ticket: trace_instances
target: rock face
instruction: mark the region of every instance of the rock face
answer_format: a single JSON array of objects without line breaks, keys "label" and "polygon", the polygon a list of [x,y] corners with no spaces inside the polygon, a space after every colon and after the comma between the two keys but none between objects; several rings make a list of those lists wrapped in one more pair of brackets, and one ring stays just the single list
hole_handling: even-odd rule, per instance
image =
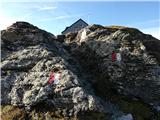
[{"label": "rock face", "polygon": [[[69,116],[76,115],[81,111],[90,111],[94,110],[103,111],[103,107],[98,99],[92,92],[91,88],[90,88],[88,83],[84,81],[88,81],[81,75],[80,68],[78,68],[76,61],[71,57],[63,47],[61,43],[55,40],[55,37],[51,34],[39,29],[34,26],[24,22],[17,22],[11,26],[6,30],[2,30],[2,43],[3,41],[2,50],[2,82],[1,86],[2,90],[2,98],[1,102],[4,104],[11,104],[15,106],[25,107],[29,109],[41,103],[51,106],[55,109],[61,109],[63,115]],[[52,86],[47,83],[51,70],[56,67],[60,68],[62,73],[62,80],[59,87],[62,90],[56,93],[55,94],[54,89],[58,86]]]},{"label": "rock face", "polygon": [[[57,37],[26,22],[17,22],[1,32],[2,44],[1,43],[2,61],[1,65],[2,73],[1,86],[2,94],[1,101],[2,105],[9,105],[17,106],[14,111],[20,111],[20,112],[23,119],[41,119],[36,117],[41,115],[43,120],[54,119],[55,113],[60,115],[64,119],[72,119],[73,116],[80,116],[75,119],[84,120],[91,120],[95,119],[106,120],[144,120],[148,119],[155,120],[160,116],[159,110],[160,104],[160,74],[158,73],[160,68],[160,41],[149,35],[144,34],[136,29],[118,26],[106,27],[95,25],[89,26],[76,33]],[[61,79],[59,85],[51,85],[47,83],[50,73],[53,68],[59,68],[61,72]],[[120,53],[122,60],[120,61],[112,61],[112,52]],[[2,114],[2,118],[6,120],[18,118],[12,110],[10,110],[14,118]],[[61,89],[60,91],[56,92],[57,87]],[[42,114],[35,112],[41,110]],[[3,110],[8,109],[7,106],[3,108]]]},{"label": "rock face", "polygon": [[[75,42],[70,42],[71,45],[77,43],[77,46],[71,48],[71,52],[80,60],[82,65],[95,75],[95,78],[97,75],[97,79],[92,81],[92,82],[101,94],[107,95],[108,91],[115,90],[118,94],[122,94],[124,95],[142,99],[145,102],[153,104],[160,105],[160,62],[158,53],[160,52],[160,41],[152,36],[144,34],[138,30],[133,28],[121,27],[106,27],[94,25],[93,26],[89,26],[85,28],[78,32],[77,37],[73,40],[71,40]],[[118,61],[112,62],[112,54],[113,52],[122,54],[121,55],[122,60],[119,63]],[[86,31],[86,35],[84,39],[84,31]],[[106,89],[101,90],[102,86]]]}]

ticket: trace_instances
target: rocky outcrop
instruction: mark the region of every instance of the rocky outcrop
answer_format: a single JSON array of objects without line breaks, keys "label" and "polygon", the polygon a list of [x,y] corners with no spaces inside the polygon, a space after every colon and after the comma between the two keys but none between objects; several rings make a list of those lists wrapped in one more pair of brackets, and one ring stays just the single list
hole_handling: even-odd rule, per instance
[{"label": "rocky outcrop", "polygon": [[[79,51],[79,54],[83,54],[82,58],[88,66],[94,66],[94,70],[92,69],[98,76],[102,76],[103,80],[99,83],[107,81],[106,83],[110,82],[117,91],[122,94],[136,96],[146,101],[159,100],[160,91],[159,82],[160,75],[158,73],[157,75],[153,74],[154,70],[160,69],[159,62],[159,56],[154,56],[160,51],[158,46],[160,45],[160,41],[154,38],[149,35],[145,35],[136,29],[130,28],[120,28],[113,32],[110,28],[105,28],[101,30],[91,31],[92,26],[79,32],[77,37],[81,36],[84,30],[90,31],[85,39],[78,39],[77,43],[81,45],[76,49],[75,56]],[[122,57],[121,63],[116,62],[112,62],[111,57],[113,51],[118,52],[116,53],[121,53]],[[84,59],[85,56],[88,59]],[[149,45],[152,44],[152,48],[151,45]],[[144,47],[144,49],[141,48]]]},{"label": "rocky outcrop", "polygon": [[[1,67],[2,71],[2,80],[1,84],[2,94],[2,104],[10,104],[15,106],[24,107],[27,109],[31,109],[38,105],[43,104],[50,106],[55,110],[60,110],[64,116],[70,116],[77,115],[81,110],[82,112],[89,111],[104,111],[103,107],[99,100],[92,91],[92,89],[87,81],[80,72],[80,68],[74,59],[67,52],[63,47],[63,45],[55,39],[54,35],[51,34],[39,29],[31,24],[23,22],[17,22],[11,26],[7,29],[2,31],[2,40],[3,44],[2,49],[2,54],[3,54]],[[47,83],[51,70],[56,67],[60,68],[62,73],[62,80],[59,86],[61,91],[55,93],[54,90],[58,86],[52,86]]]},{"label": "rocky outcrop", "polygon": [[[5,30],[1,31],[2,45],[1,67],[2,73],[1,85],[2,95],[1,99],[2,107],[2,119],[6,120],[17,119],[27,119],[31,120],[38,119],[56,119],[91,120],[95,119],[106,120],[147,120],[145,119],[157,120],[160,114],[159,112],[160,100],[160,78],[159,74],[155,74],[155,70],[159,69],[160,57],[158,53],[160,52],[160,42],[156,39],[149,35],[146,35],[136,29],[119,26],[104,27],[99,25],[88,26],[77,33],[70,33],[65,36],[55,36],[28,23],[24,22],[16,22]],[[59,68],[61,72],[61,80],[59,85],[51,85],[47,83],[50,73],[53,68]],[[122,62],[112,62],[111,55],[113,51],[122,53]],[[58,88],[60,91],[54,91]]]},{"label": "rocky outcrop", "polygon": [[[85,28],[78,32],[76,37],[71,42],[66,39],[67,42],[69,42],[71,47],[70,51],[77,59],[81,61],[81,65],[91,73],[93,74],[95,79],[91,80],[96,90],[97,94],[103,97],[107,97],[109,99],[114,99],[111,97],[116,97],[118,103],[118,95],[122,96],[126,96],[131,99],[136,99],[144,102],[150,105],[154,108],[160,106],[160,73],[159,75],[160,67],[159,54],[160,50],[158,46],[160,46],[160,41],[152,36],[144,34],[138,30],[134,28],[130,28],[118,26],[110,27],[105,27],[97,25],[92,25],[94,26],[89,26]],[[112,52],[119,53],[121,54],[122,58],[121,62],[116,61],[112,63]],[[75,47],[75,43],[77,44]]]}]

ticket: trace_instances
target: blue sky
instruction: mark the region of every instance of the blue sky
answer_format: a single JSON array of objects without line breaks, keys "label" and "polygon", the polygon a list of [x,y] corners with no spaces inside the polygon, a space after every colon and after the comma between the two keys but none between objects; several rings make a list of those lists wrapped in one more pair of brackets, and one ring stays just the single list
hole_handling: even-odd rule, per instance
[{"label": "blue sky", "polygon": [[76,2],[72,1],[68,2],[63,1],[41,2],[31,2],[27,1],[29,2],[2,2],[0,5],[0,29],[4,29],[9,25],[16,21],[26,21],[31,23],[35,25],[56,35],[60,33],[65,29],[65,27],[70,25],[76,21],[80,18],[81,18],[90,24],[100,24],[105,26],[112,25],[120,25],[132,27],[135,27],[146,33],[151,34],[156,37],[160,39],[160,1],[140,1],[142,2],[134,1],[131,2],[127,1],[120,2],[116,1],[102,1],[100,2],[96,1],[92,2],[90,1],[86,2],[82,1]]}]

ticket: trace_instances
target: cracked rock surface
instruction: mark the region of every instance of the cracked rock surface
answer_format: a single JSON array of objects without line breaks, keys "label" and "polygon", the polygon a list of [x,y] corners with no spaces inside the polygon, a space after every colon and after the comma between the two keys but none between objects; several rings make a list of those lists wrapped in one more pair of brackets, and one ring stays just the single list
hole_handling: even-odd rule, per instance
[{"label": "cracked rock surface", "polygon": [[[9,52],[2,57],[2,67],[1,65],[2,73],[2,100],[1,100],[3,104],[11,104],[15,106],[20,106],[25,107],[30,109],[32,107],[42,102],[50,106],[53,106],[54,109],[59,109],[64,110],[63,115],[76,115],[80,111],[96,110],[100,111],[104,109],[97,97],[91,92],[86,89],[92,89],[83,77],[79,71],[80,70],[76,64],[76,61],[72,58],[58,41],[56,41],[54,36],[31,25],[27,23],[17,22],[10,27],[6,30],[2,31],[2,40],[4,44],[2,47],[2,54]],[[54,92],[54,89],[57,87],[47,84],[51,70],[56,67],[60,67],[62,74],[62,80],[59,86],[62,91],[57,93]],[[7,34],[12,35],[11,37]]]},{"label": "cracked rock surface", "polygon": [[[149,35],[144,34],[137,29],[124,27],[105,27],[98,25],[89,26],[76,33],[71,33],[63,37],[64,40],[60,40],[53,35],[26,22],[16,22],[5,30],[1,31],[1,54],[1,90],[2,115],[2,119],[6,120],[19,119],[36,120],[34,119],[51,120],[53,119],[58,120],[122,120],[144,120],[148,119],[153,120],[157,120],[160,116],[159,110],[160,102],[160,76],[157,72],[155,75],[155,70],[160,69],[160,41]],[[47,83],[50,73],[53,68],[60,68],[61,72],[61,79],[59,85],[51,85]],[[111,55],[113,51],[117,52],[122,51],[122,62],[112,62]],[[58,87],[62,90],[57,92],[54,91]]]}]

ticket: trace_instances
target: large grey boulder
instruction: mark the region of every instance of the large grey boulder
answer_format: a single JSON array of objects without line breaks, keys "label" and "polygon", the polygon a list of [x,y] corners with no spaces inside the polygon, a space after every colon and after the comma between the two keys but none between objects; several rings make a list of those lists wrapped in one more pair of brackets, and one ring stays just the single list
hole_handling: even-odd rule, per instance
[{"label": "large grey boulder", "polygon": [[[63,44],[57,41],[55,37],[51,34],[39,29],[34,26],[24,22],[17,22],[11,26],[7,29],[2,31],[2,40],[4,44],[2,48],[2,54],[7,53],[2,58],[1,68],[2,70],[2,81],[1,79],[2,98],[1,100],[2,104],[10,104],[15,106],[24,107],[31,109],[35,106],[41,103],[51,106],[55,109],[60,109],[63,115],[70,116],[76,115],[80,112],[89,111],[105,111],[98,97],[95,96],[90,85],[80,72],[80,68],[74,59],[74,58],[69,55],[67,51],[63,48]],[[51,70],[56,67],[60,68],[62,73],[62,80],[59,86],[61,91],[55,93],[56,86],[49,85],[47,82],[49,78]]]},{"label": "large grey boulder", "polygon": [[[93,25],[85,28],[78,32],[76,37],[70,43],[71,49],[71,53],[76,56],[78,60],[80,60],[82,65],[96,77],[96,79],[92,80],[92,83],[95,84],[95,88],[99,91],[99,94],[103,94],[103,96],[108,96],[108,91],[112,92],[116,92],[121,95],[130,96],[130,97],[140,99],[145,102],[154,105],[160,104],[160,73],[157,72],[160,71],[160,56],[156,53],[160,53],[159,45],[160,47],[160,41],[152,36],[144,34],[138,30],[133,28],[121,27],[105,27],[97,25]],[[122,58],[122,62],[112,62],[112,52],[114,51],[117,53],[121,53]],[[76,42],[77,46],[72,47]],[[85,35],[86,35],[84,38],[84,31],[86,32]]]}]

